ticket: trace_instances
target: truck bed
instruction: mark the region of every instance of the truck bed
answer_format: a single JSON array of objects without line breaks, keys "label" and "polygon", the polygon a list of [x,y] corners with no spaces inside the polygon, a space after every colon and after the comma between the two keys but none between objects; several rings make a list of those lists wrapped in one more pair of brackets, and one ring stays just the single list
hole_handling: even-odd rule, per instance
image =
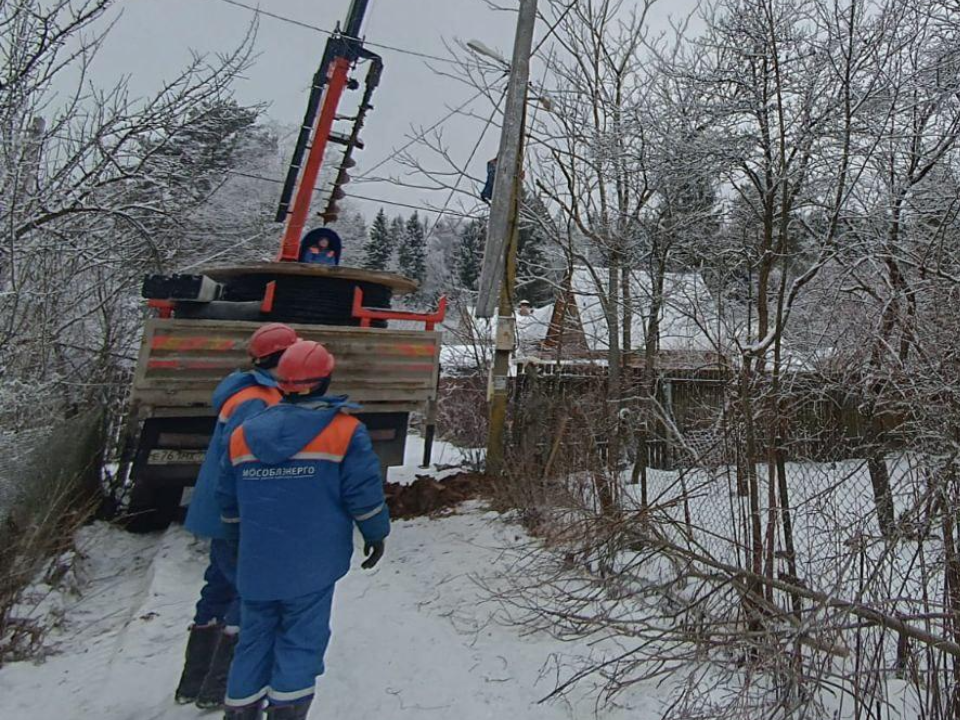
[{"label": "truck bed", "polygon": [[[127,477],[129,527],[143,531],[164,528],[180,511],[184,489],[193,486],[216,420],[210,404],[212,392],[223,377],[235,369],[250,367],[246,349],[249,336],[263,323],[238,321],[153,318],[146,321],[140,355],[132,387],[129,411],[124,431],[121,477]],[[403,463],[409,412],[428,412],[435,402],[439,363],[440,334],[435,332],[293,324],[301,338],[322,342],[337,358],[330,394],[346,394],[363,408],[356,414],[366,425],[383,470]]]},{"label": "truck bed", "polygon": [[[138,418],[176,414],[212,414],[209,404],[212,392],[221,379],[232,370],[249,366],[246,349],[248,339],[261,323],[241,321],[154,319],[146,320],[141,352],[132,388],[131,409]],[[437,332],[308,325],[292,325],[302,338],[321,342],[336,357],[336,365],[330,390],[331,394],[348,394],[352,401],[363,405],[365,413],[389,413],[419,411],[436,398],[440,337]]]}]

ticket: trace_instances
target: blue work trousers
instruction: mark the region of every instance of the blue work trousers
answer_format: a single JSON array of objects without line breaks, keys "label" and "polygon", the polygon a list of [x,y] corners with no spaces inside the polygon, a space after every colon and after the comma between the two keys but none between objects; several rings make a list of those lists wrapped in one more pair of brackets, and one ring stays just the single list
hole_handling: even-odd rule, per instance
[{"label": "blue work trousers", "polygon": [[196,606],[194,625],[207,625],[216,620],[226,626],[238,626],[240,622],[240,602],[236,587],[236,576],[238,545],[236,540],[213,538],[210,545],[209,563],[204,575],[204,585],[201,591],[201,596]]},{"label": "blue work trousers", "polygon": [[314,694],[316,680],[324,671],[323,659],[330,637],[330,618],[334,587],[289,600],[265,601],[242,601],[240,635],[229,675],[226,706],[242,707],[268,696],[271,705],[283,705],[297,702]]}]

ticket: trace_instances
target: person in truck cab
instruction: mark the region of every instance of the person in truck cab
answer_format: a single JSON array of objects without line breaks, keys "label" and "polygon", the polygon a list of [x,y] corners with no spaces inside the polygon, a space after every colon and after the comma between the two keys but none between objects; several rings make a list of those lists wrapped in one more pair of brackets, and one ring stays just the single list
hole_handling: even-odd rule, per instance
[{"label": "person in truck cab", "polygon": [[221,522],[216,495],[222,458],[226,453],[229,433],[247,418],[280,401],[281,397],[273,373],[283,352],[298,340],[295,330],[281,323],[269,323],[259,328],[249,339],[248,351],[253,367],[246,371],[237,371],[224,378],[213,393],[212,404],[218,416],[212,437],[198,477],[185,522],[186,528],[198,536],[211,539],[209,563],[204,576],[204,583],[189,634],[182,673],[175,695],[176,702],[182,704],[195,702],[201,709],[222,707],[226,688],[227,675],[236,643],[239,624],[239,601],[235,585],[237,546]]},{"label": "person in truck cab", "polygon": [[382,557],[390,525],[378,461],[365,426],[350,414],[346,397],[326,396],[336,360],[320,343],[300,340],[284,353],[276,370],[283,401],[248,420],[231,433],[218,491],[223,521],[239,535],[237,586],[242,604],[239,642],[229,676],[225,719],[254,720],[260,717],[265,700],[269,720],[304,720],[315,692],[316,678],[324,672],[323,658],[331,633],[329,622],[335,583],[348,572],[353,551],[353,529],[356,525],[364,539],[365,569],[372,569]]},{"label": "person in truck cab", "polygon": [[339,265],[342,243],[338,234],[330,228],[316,228],[306,234],[301,243],[300,262],[312,264],[333,265]]}]

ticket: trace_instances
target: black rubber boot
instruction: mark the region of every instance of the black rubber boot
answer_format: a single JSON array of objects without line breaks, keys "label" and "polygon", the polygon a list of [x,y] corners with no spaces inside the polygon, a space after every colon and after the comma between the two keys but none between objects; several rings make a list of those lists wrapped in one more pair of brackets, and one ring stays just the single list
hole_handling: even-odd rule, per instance
[{"label": "black rubber boot", "polygon": [[191,627],[185,655],[185,662],[181,677],[175,695],[176,703],[185,704],[195,702],[199,694],[205,678],[210,668],[221,633],[220,625],[212,624],[211,625]]},{"label": "black rubber boot", "polygon": [[295,704],[278,706],[268,706],[267,711],[267,720],[306,720],[312,700],[312,696]]},{"label": "black rubber boot", "polygon": [[252,704],[240,707],[231,707],[227,708],[223,717],[226,720],[259,720],[263,717],[262,712],[262,700]]},{"label": "black rubber boot", "polygon": [[215,652],[196,699],[196,705],[203,709],[216,709],[223,706],[225,697],[229,672],[238,638],[236,633],[231,634],[221,633]]}]

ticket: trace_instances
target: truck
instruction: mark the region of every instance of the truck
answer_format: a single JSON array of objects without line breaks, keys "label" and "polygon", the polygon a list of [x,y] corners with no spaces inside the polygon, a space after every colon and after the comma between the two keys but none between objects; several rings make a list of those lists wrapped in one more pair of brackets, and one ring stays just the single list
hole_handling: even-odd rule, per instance
[{"label": "truck", "polygon": [[[310,207],[317,190],[326,195],[324,206],[316,215],[339,252],[339,237],[324,226],[336,221],[356,149],[364,147],[359,135],[382,70],[382,59],[362,46],[360,28],[368,0],[353,0],[346,22],[331,36],[314,79],[306,113],[279,204],[276,220],[286,223],[277,260],[230,267],[208,267],[188,275],[152,275],[145,279],[142,292],[155,316],[147,318],[121,435],[120,471],[128,526],[136,532],[164,528],[176,518],[198,473],[216,421],[210,402],[215,385],[232,370],[247,366],[246,343],[254,331],[264,322],[286,322],[303,338],[323,343],[337,360],[330,393],[347,395],[362,407],[356,414],[367,426],[383,470],[402,463],[411,412],[427,417],[427,462],[439,379],[440,336],[435,328],[445,315],[445,298],[430,312],[402,312],[391,309],[392,299],[416,290],[416,282],[395,274],[330,265],[301,262]],[[362,84],[348,76],[363,64],[367,69],[362,94],[354,116],[338,115],[338,106],[345,90],[359,90]],[[343,145],[330,188],[316,188],[321,166],[332,145]],[[352,121],[349,132],[336,133],[336,122]],[[401,321],[408,327],[390,327]]]}]

